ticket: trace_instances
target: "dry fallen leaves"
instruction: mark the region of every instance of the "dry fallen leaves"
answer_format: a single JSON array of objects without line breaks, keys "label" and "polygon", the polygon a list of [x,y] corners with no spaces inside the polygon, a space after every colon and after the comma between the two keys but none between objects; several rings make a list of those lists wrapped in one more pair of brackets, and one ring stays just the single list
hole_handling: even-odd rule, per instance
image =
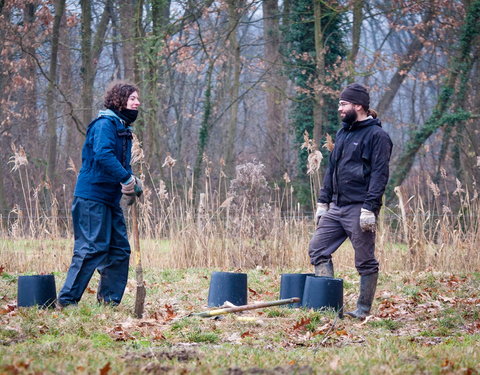
[{"label": "dry fallen leaves", "polygon": [[[123,341],[134,340],[139,336],[149,338],[153,340],[165,340],[165,336],[163,334],[163,329],[167,321],[171,320],[176,315],[170,305],[166,305],[169,312],[167,317],[162,314],[154,314],[152,319],[137,319],[129,318],[123,322],[117,324],[107,332],[115,341]],[[134,332],[135,338],[133,335]]]},{"label": "dry fallen leaves", "polygon": [[465,326],[467,333],[472,334],[476,334],[480,333],[480,321],[478,321],[468,324]]},{"label": "dry fallen leaves", "polygon": [[112,328],[109,332],[110,336],[116,341],[125,341],[132,340],[135,338],[127,332],[121,325],[116,325],[116,326]]},{"label": "dry fallen leaves", "polygon": [[312,321],[308,318],[301,318],[301,320],[296,322],[294,326],[291,328],[294,330],[305,329],[305,326],[311,322]]},{"label": "dry fallen leaves", "polygon": [[348,334],[346,330],[345,329],[342,329],[338,330],[335,332],[337,336],[347,336]]},{"label": "dry fallen leaves", "polygon": [[156,328],[153,330],[152,339],[156,341],[160,341],[165,340],[165,336],[163,334],[160,329]]},{"label": "dry fallen leaves", "polygon": [[99,373],[100,375],[104,375],[108,374],[109,370],[110,372],[111,366],[109,361],[107,364],[100,369]]},{"label": "dry fallen leaves", "polygon": [[166,312],[166,314],[165,321],[169,321],[175,318],[177,315],[174,311],[171,305],[165,304]]},{"label": "dry fallen leaves", "polygon": [[17,305],[15,304],[8,304],[0,308],[0,315],[3,315],[8,314],[12,312],[16,309]]}]

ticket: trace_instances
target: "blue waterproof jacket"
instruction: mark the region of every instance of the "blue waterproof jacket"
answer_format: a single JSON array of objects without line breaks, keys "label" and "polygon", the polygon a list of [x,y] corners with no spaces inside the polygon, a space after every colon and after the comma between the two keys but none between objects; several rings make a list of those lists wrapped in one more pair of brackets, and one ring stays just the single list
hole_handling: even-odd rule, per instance
[{"label": "blue waterproof jacket", "polygon": [[363,208],[378,213],[382,204],[382,199],[389,176],[389,164],[392,148],[392,143],[390,137],[381,127],[381,121],[370,117],[363,121],[350,124],[342,123],[342,127],[337,133],[335,141],[335,147],[330,156],[327,170],[324,177],[323,186],[318,201],[322,203],[334,202],[338,206],[342,206],[357,203],[363,203]]},{"label": "blue waterproof jacket", "polygon": [[118,206],[121,198],[121,182],[126,182],[132,174],[130,163],[131,159],[132,133],[130,128],[111,110],[99,111],[99,116],[88,126],[85,142],[82,151],[82,166],[79,173],[74,194],[75,196],[100,202],[113,206]]}]

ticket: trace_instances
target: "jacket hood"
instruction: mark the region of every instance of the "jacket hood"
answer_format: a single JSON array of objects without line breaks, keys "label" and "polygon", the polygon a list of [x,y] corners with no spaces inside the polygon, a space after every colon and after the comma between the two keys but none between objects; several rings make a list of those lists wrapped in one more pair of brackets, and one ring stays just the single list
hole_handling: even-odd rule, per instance
[{"label": "jacket hood", "polygon": [[116,113],[109,109],[105,109],[107,110],[100,110],[98,114],[98,117],[105,116],[109,116],[118,118],[124,125],[124,120],[122,120]]},{"label": "jacket hood", "polygon": [[364,127],[376,125],[377,126],[382,127],[381,122],[378,118],[374,118],[370,116],[365,119],[365,120],[358,122],[354,122],[353,124],[349,124],[344,122],[342,122],[342,127],[346,130],[353,130]]}]

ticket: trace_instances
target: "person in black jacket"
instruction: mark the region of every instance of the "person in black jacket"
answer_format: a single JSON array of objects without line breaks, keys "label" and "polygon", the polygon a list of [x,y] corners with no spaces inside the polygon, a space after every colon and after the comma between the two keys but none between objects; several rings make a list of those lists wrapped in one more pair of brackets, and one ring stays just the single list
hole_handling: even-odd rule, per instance
[{"label": "person in black jacket", "polygon": [[360,275],[360,293],[357,303],[357,309],[346,314],[363,320],[370,312],[377,284],[379,264],[374,255],[376,222],[382,203],[382,199],[389,176],[389,163],[392,147],[392,143],[388,134],[383,130],[375,112],[369,108],[370,97],[367,88],[355,83],[348,86],[341,92],[338,111],[342,121],[342,128],[337,132],[334,149],[330,155],[328,167],[324,177],[323,184],[318,200],[315,218],[317,227],[309,246],[310,261],[315,267],[315,275],[333,277],[334,273],[332,255],[348,237],[351,241],[355,252],[355,265]]}]

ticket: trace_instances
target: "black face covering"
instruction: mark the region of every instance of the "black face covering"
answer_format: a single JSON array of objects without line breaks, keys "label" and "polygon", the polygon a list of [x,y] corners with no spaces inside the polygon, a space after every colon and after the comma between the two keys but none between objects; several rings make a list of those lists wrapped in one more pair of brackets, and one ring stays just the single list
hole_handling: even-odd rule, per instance
[{"label": "black face covering", "polygon": [[123,120],[124,120],[127,125],[129,125],[135,121],[137,117],[138,113],[138,110],[123,109],[122,111],[114,110],[113,111]]}]

